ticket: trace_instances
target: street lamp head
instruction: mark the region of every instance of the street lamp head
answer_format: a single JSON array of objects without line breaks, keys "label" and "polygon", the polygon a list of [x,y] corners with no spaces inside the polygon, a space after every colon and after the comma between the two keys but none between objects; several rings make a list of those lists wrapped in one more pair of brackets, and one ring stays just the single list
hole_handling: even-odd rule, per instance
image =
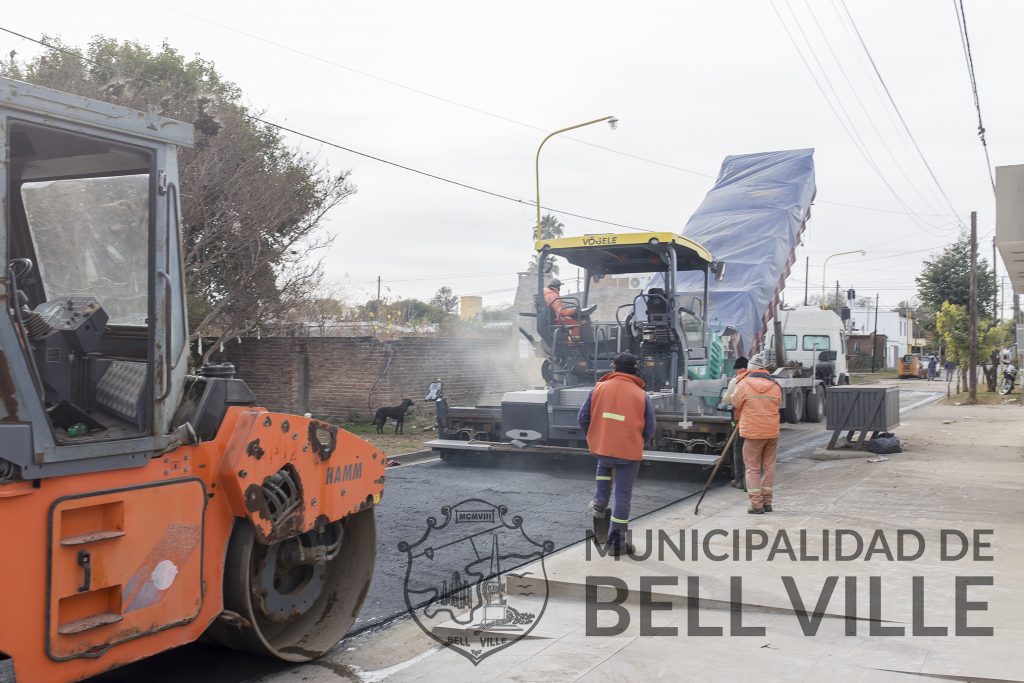
[{"label": "street lamp head", "polygon": [[864,250],[862,250],[859,252],[861,256],[865,256],[866,255],[866,251]]},{"label": "street lamp head", "polygon": [[612,116],[607,119],[607,120],[611,130],[616,130],[618,126],[619,121],[616,117]]}]

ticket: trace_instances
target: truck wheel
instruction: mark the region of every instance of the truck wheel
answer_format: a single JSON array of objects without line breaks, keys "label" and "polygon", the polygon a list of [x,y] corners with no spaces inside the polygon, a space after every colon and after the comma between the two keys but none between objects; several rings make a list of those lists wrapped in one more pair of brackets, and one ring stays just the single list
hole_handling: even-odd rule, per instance
[{"label": "truck wheel", "polygon": [[823,386],[818,385],[813,388],[807,393],[804,417],[804,421],[811,423],[820,423],[825,416],[825,390]]},{"label": "truck wheel", "polygon": [[786,405],[783,411],[783,416],[787,423],[798,424],[804,416],[804,392],[800,390],[788,392],[786,399]]}]

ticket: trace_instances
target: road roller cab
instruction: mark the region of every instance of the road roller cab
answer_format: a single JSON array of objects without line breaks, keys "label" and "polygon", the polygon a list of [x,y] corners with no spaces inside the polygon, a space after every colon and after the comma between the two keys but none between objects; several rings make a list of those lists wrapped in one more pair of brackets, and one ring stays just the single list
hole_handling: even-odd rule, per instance
[{"label": "road roller cab", "polygon": [[192,145],[191,125],[7,79],[0,80],[0,242],[5,270],[0,280],[6,310],[0,314],[0,488],[0,584],[6,587],[0,622],[0,658],[11,658],[19,681],[75,681],[208,635],[233,647],[297,662],[318,656],[342,639],[354,620],[370,582],[375,556],[374,506],[381,498],[386,457],[369,443],[320,420],[269,412],[226,364],[190,370],[177,159],[178,150]]}]

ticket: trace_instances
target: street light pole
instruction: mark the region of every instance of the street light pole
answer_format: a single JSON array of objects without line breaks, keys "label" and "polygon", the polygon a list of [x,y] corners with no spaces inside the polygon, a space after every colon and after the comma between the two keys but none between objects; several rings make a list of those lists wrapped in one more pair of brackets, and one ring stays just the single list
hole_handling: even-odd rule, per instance
[{"label": "street light pole", "polygon": [[834,257],[858,253],[863,256],[867,253],[863,250],[851,250],[853,251],[842,252],[830,255],[825,260],[823,264],[823,276],[821,294],[820,308],[824,310],[826,301],[826,269],[828,261]]},{"label": "street light pole", "polygon": [[541,227],[541,207],[540,192],[539,165],[540,153],[545,143],[551,138],[562,133],[594,124],[607,121],[612,129],[615,130],[619,120],[612,115],[603,117],[557,130],[547,135],[542,141],[538,147],[535,162],[536,194],[537,219],[536,236],[537,241],[542,240]]}]

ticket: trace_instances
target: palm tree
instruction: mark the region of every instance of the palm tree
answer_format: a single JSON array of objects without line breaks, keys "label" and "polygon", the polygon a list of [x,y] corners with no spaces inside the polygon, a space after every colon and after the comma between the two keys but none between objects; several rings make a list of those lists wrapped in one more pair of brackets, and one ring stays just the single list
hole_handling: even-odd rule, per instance
[{"label": "palm tree", "polygon": [[[553,214],[548,213],[543,215],[541,222],[541,239],[555,239],[563,237],[564,233],[564,224],[557,219]],[[529,271],[534,272],[537,267],[537,256],[536,254],[530,258]],[[531,235],[536,236],[536,224],[531,224]],[[553,264],[551,273],[558,274],[558,266]]]}]

